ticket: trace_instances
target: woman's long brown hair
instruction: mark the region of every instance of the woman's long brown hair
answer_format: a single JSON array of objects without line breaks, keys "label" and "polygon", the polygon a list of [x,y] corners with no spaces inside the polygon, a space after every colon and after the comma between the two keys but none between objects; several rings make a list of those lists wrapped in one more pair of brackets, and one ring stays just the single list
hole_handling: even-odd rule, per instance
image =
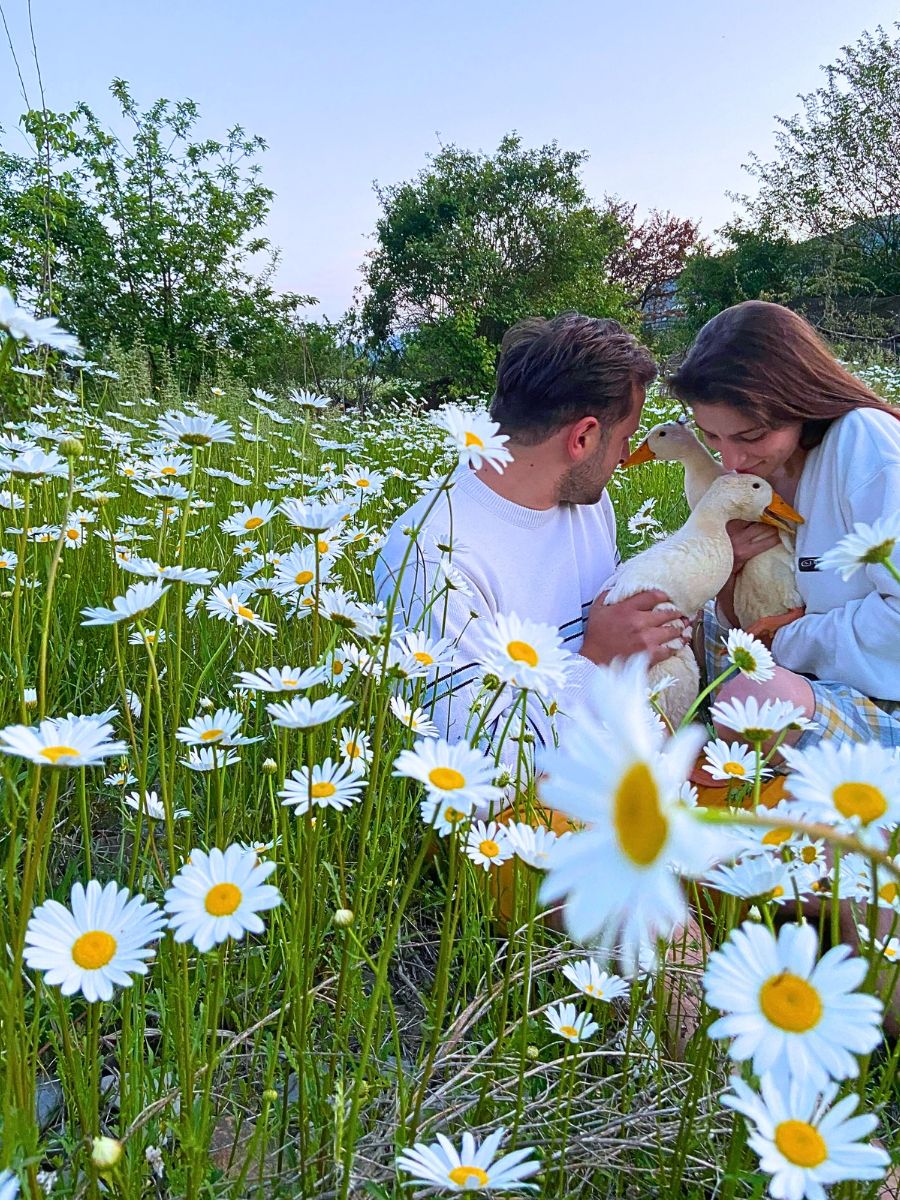
[{"label": "woman's long brown hair", "polygon": [[820,443],[831,423],[851,410],[862,407],[880,410],[900,419],[900,410],[887,404],[838,362],[807,320],[781,305],[756,300],[742,303],[720,312],[703,326],[683,363],[667,381],[673,395],[687,404],[727,404],[770,428],[800,420],[804,423],[801,444],[806,450]]}]

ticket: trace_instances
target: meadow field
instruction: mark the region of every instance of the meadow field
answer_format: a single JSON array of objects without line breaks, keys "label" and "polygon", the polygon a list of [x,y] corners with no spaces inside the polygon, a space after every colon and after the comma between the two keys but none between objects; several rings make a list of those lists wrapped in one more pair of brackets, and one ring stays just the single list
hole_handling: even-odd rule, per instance
[{"label": "meadow field", "polygon": [[[609,672],[605,734],[585,717],[569,759],[554,759],[580,825],[564,840],[540,830],[530,741],[518,697],[533,691],[550,710],[566,663],[553,638],[541,654],[502,627],[485,659],[484,705],[469,742],[448,747],[429,726],[429,686],[452,662],[453,648],[402,627],[393,598],[375,602],[372,567],[389,526],[420,495],[437,495],[488,429],[478,400],[429,413],[414,399],[346,412],[323,392],[272,396],[227,380],[208,380],[192,395],[153,390],[137,357],[105,370],[73,358],[17,355],[10,336],[0,343],[0,389],[8,416],[0,433],[1,819],[0,840],[0,1195],[72,1197],[389,1197],[525,1190],[541,1197],[640,1197],[881,1196],[890,1156],[898,1160],[897,1041],[881,1012],[900,972],[900,941],[873,936],[879,912],[900,916],[896,837],[900,795],[891,758],[847,764],[850,781],[865,767],[866,805],[827,807],[844,783],[798,770],[795,796],[767,818],[754,811],[767,761],[760,751],[732,775],[731,808],[697,809],[685,768],[711,735],[697,725],[666,738],[635,669]],[[680,524],[686,514],[677,465],[655,464],[617,475],[611,487],[625,555]],[[609,866],[607,912],[583,920],[591,884],[575,872],[574,846]],[[834,895],[858,905],[865,953],[841,945]],[[515,697],[503,747],[486,747],[479,732],[499,697]],[[900,369],[857,368],[886,398],[900,398]],[[658,388],[647,401],[646,426],[673,414]],[[607,752],[618,782],[599,783],[589,761]],[[613,937],[576,939],[559,928],[601,927]],[[819,896],[819,918],[802,924],[804,899]],[[512,799],[522,823],[493,822]],[[461,587],[448,555],[446,588]],[[632,796],[642,825],[622,816]]]}]

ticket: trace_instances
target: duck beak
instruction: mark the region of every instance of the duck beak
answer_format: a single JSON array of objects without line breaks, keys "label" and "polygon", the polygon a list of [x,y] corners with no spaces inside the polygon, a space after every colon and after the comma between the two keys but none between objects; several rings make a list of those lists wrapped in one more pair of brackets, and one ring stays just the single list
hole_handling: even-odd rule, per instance
[{"label": "duck beak", "polygon": [[632,453],[619,464],[622,468],[627,468],[647,462],[656,459],[656,456],[650,447],[646,438]]},{"label": "duck beak", "polygon": [[787,522],[789,521],[795,524],[804,524],[804,518],[775,492],[772,500],[761,516],[760,521],[788,532],[794,532]]}]

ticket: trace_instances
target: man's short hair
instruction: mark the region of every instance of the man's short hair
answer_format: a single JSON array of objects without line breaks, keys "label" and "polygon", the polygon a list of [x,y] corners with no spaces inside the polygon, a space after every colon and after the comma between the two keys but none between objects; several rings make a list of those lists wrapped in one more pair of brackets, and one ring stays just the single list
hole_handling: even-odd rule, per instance
[{"label": "man's short hair", "polygon": [[589,414],[608,426],[622,420],[630,410],[636,385],[646,387],[656,376],[657,368],[648,350],[616,320],[568,312],[552,318],[528,317],[512,326],[503,338],[491,415],[515,443],[534,444],[542,442],[563,427]]}]

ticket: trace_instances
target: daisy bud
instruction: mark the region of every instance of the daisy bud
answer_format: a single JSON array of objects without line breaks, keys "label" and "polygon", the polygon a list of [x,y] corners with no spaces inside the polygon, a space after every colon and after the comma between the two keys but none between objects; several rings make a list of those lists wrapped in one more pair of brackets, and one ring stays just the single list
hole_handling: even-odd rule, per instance
[{"label": "daisy bud", "polygon": [[354,914],[352,910],[345,908],[338,908],[333,915],[333,921],[336,926],[340,928],[347,928],[354,922]]},{"label": "daisy bud", "polygon": [[65,457],[74,459],[80,457],[84,452],[84,443],[77,437],[72,436],[62,439],[59,443],[59,452]]},{"label": "daisy bud", "polygon": [[263,1090],[261,1098],[266,1103],[276,1103],[279,1097],[279,1093],[274,1088],[270,1088]]},{"label": "daisy bud", "polygon": [[116,1139],[104,1136],[92,1138],[92,1146],[91,1159],[95,1168],[101,1172],[113,1169],[121,1159],[123,1152],[122,1144]]},{"label": "daisy bud", "polygon": [[275,774],[277,771],[277,764],[275,760],[271,758],[266,758],[263,762],[261,768],[264,773],[271,774]]},{"label": "daisy bud", "polygon": [[526,1057],[533,1062],[539,1058],[539,1048],[533,1044],[529,1044],[526,1048]]},{"label": "daisy bud", "polygon": [[500,685],[500,680],[495,674],[485,674],[483,681],[485,687],[492,689],[497,689]]},{"label": "daisy bud", "polygon": [[214,702],[209,696],[202,696],[199,701],[199,707],[206,710],[214,708]]},{"label": "daisy bud", "polygon": [[35,688],[25,688],[23,696],[24,703],[26,708],[34,708],[37,704],[37,693]]}]

